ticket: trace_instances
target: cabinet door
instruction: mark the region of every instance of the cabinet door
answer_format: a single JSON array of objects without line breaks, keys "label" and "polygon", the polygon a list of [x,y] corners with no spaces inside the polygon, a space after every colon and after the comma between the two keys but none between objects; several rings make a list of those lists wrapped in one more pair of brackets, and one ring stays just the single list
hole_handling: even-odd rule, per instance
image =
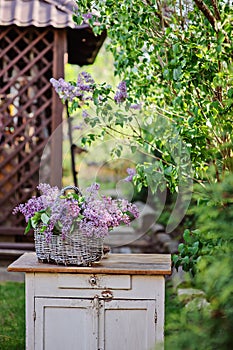
[{"label": "cabinet door", "polygon": [[95,303],[95,298],[91,300],[87,299],[73,299],[51,298],[35,298],[35,350],[89,350],[98,349],[98,304]]},{"label": "cabinet door", "polygon": [[103,308],[100,309],[101,314],[100,319],[100,350],[147,350],[155,348],[156,338],[156,318],[155,301],[151,300],[150,301],[140,300],[111,300],[113,301],[104,302]]}]

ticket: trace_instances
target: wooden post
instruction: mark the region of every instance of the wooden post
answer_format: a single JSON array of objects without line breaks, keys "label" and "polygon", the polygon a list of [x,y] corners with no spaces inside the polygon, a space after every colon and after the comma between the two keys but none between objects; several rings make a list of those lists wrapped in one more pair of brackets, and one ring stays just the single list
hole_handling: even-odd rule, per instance
[{"label": "wooden post", "polygon": [[[50,182],[51,185],[61,187],[62,183],[62,139],[63,141],[62,132],[62,123],[63,105],[54,89],[53,88],[52,97],[52,124],[51,147],[51,159],[50,163],[51,167]],[[66,51],[66,31],[63,29],[56,29],[54,32],[54,41],[53,64],[53,76],[56,80],[64,76],[64,55]]]}]

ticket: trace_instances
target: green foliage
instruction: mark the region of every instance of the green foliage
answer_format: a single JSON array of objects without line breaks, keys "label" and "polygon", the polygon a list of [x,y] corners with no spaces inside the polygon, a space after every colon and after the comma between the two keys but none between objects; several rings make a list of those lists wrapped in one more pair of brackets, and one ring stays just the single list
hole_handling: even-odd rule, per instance
[{"label": "green foliage", "polygon": [[183,243],[179,244],[178,251],[179,251],[179,255],[175,254],[173,256],[173,260],[174,266],[178,269],[179,266],[182,266],[184,271],[189,271],[193,274],[195,274],[196,266],[196,264],[200,255],[200,251],[203,246],[203,242],[201,240],[201,235],[199,230],[194,230],[191,234],[190,230],[186,229],[184,232],[183,236],[185,243]]},{"label": "green foliage", "polygon": [[[147,174],[154,165],[156,150],[163,161],[159,168],[172,191],[178,188],[178,178],[188,170],[177,172],[177,162],[171,158],[171,151],[167,146],[167,137],[171,139],[171,133],[155,132],[158,127],[158,119],[166,119],[179,136],[189,152],[193,168],[193,177],[197,179],[206,179],[206,173],[210,165],[214,165],[216,178],[227,171],[233,171],[233,164],[231,151],[233,138],[232,127],[232,116],[233,96],[232,83],[233,79],[232,58],[232,31],[233,9],[225,1],[220,0],[217,5],[212,1],[206,3],[202,1],[194,2],[179,1],[179,7],[176,1],[172,0],[163,3],[155,1],[132,0],[114,2],[110,0],[92,1],[78,1],[80,13],[75,15],[75,21],[80,24],[83,20],[82,14],[91,13],[92,17],[88,21],[96,34],[107,28],[109,41],[108,50],[112,53],[115,60],[115,74],[119,76],[126,81],[129,92],[129,102],[134,103],[143,103],[144,109],[140,115],[141,129],[136,128],[130,135],[132,147],[143,147],[143,151],[152,158],[143,165],[145,172],[144,178],[147,182]],[[122,127],[129,124],[130,120],[121,113],[110,121]],[[177,145],[177,139],[172,138],[173,145]],[[209,10],[209,15],[203,10],[203,6]],[[157,181],[147,184],[154,186]]]},{"label": "green foliage", "polygon": [[4,283],[0,283],[0,296],[1,294],[0,303],[0,350],[25,350],[25,306],[24,283],[6,282]]},{"label": "green foliage", "polygon": [[[165,2],[136,0],[116,2],[102,0],[98,1],[79,1],[79,8],[82,13],[91,12],[92,16],[88,21],[96,33],[104,29],[108,30],[109,44],[108,49],[114,54],[116,74],[126,81],[129,95],[128,102],[141,104],[144,110],[136,116],[132,115],[131,120],[126,118],[124,113],[119,112],[109,119],[105,125],[113,129],[116,121],[119,128],[127,127],[124,135],[129,141],[132,152],[140,147],[147,158],[137,165],[137,173],[133,179],[137,186],[163,189],[164,184],[172,190],[180,191],[182,182],[187,189],[190,183],[184,179],[194,179],[197,183],[193,199],[192,214],[195,225],[183,233],[184,242],[179,245],[179,254],[173,256],[174,264],[193,274],[192,285],[203,290],[208,307],[197,305],[193,308],[180,307],[180,311],[169,316],[166,345],[167,349],[229,349],[233,342],[232,336],[233,312],[233,260],[232,255],[233,189],[233,157],[232,146],[233,142],[232,123],[233,92],[232,87],[233,78],[232,59],[233,46],[232,37],[233,9],[227,1],[178,1],[169,0]],[[101,114],[105,122],[109,114]],[[83,16],[77,15],[76,20],[81,21]]]},{"label": "green foliage", "polygon": [[[214,183],[203,188],[198,187],[199,192],[195,194],[199,201],[198,206],[191,208],[195,214],[196,222],[196,226],[200,228],[191,232],[189,230],[185,231],[184,236],[185,244],[181,243],[179,247],[180,255],[174,255],[173,260],[176,267],[180,265],[187,271],[191,268],[191,271],[196,273],[192,281],[194,286],[203,290],[208,304],[208,308],[193,309],[181,308],[179,313],[179,317],[174,316],[172,323],[167,327],[174,332],[167,339],[167,347],[169,350],[172,343],[173,349],[181,350],[192,349],[229,349],[233,341],[232,329],[233,319],[233,286],[232,282],[233,278],[233,233],[232,229],[233,225],[233,178],[232,174],[223,178],[221,183]],[[187,325],[191,322],[192,326]],[[198,339],[198,332],[200,336]]]},{"label": "green foliage", "polygon": [[[223,254],[233,250],[233,236],[230,228],[233,223],[233,190],[233,175],[228,175],[219,183],[214,183],[204,186],[206,187],[196,186],[195,188],[194,199],[196,199],[196,205],[192,206],[190,211],[194,214],[195,224],[200,229],[192,230],[185,230],[183,235],[184,243],[179,244],[179,255],[173,255],[173,261],[176,268],[182,266],[185,271],[191,270],[192,274],[196,272],[196,268],[202,265],[204,261],[208,261],[208,256],[212,264],[213,257],[220,252]],[[198,265],[195,264],[199,261]]]},{"label": "green foliage", "polygon": [[[186,307],[173,299],[175,312],[168,315],[166,346],[168,350],[222,349],[227,350],[232,347],[233,339],[233,269],[233,234],[232,230],[233,218],[233,135],[232,131],[233,119],[233,67],[232,63],[233,53],[233,8],[227,0],[199,0],[188,1],[122,0],[115,2],[110,0],[79,0],[78,4],[80,12],[74,16],[75,21],[80,24],[84,17],[96,33],[100,33],[103,29],[107,29],[109,41],[108,50],[114,55],[115,74],[127,82],[128,98],[123,110],[120,106],[113,107],[109,101],[110,91],[104,85],[95,92],[94,101],[96,109],[93,116],[86,120],[94,128],[101,126],[102,136],[121,137],[132,152],[140,151],[145,157],[137,166],[137,173],[133,179],[139,190],[148,186],[155,192],[158,188],[161,192],[167,186],[174,192],[191,187],[191,178],[197,182],[191,210],[194,224],[189,230],[185,230],[178,254],[173,257],[174,265],[192,273],[191,285],[204,290],[207,306],[196,304],[194,308]],[[137,114],[129,109],[131,103],[140,103],[144,108]],[[120,157],[122,150],[118,145],[113,153]],[[103,94],[103,104],[99,103],[98,94]],[[88,19],[82,14],[88,14]]]},{"label": "green foliage", "polygon": [[167,297],[166,320],[165,349],[182,350],[202,350],[207,349],[211,350],[216,349],[227,350],[231,348],[233,340],[232,327],[233,317],[232,306],[233,308],[232,289],[232,279],[233,275],[229,264],[232,264],[232,259],[224,259],[221,261],[221,265],[217,260],[212,267],[213,270],[207,269],[206,274],[199,278],[199,282],[203,282],[205,277],[208,277],[204,287],[208,285],[208,289],[212,287],[211,296],[206,292],[206,299],[196,298],[189,304],[181,303],[176,296],[175,292]]},{"label": "green foliage", "polygon": [[28,223],[26,228],[25,230],[25,234],[27,234],[32,228],[34,229],[38,227],[39,224],[41,227],[40,231],[42,232],[45,230],[46,226],[48,223],[50,219],[45,210],[40,210],[40,211],[35,213],[34,216],[28,219]]},{"label": "green foliage", "polygon": [[211,310],[209,305],[198,308],[198,300],[196,300],[196,308],[191,308],[185,307],[184,303],[181,304],[177,299],[175,295],[173,295],[173,300],[170,298],[166,303],[175,304],[174,310],[172,310],[171,304],[167,310],[167,314],[165,340],[165,350],[202,350],[206,349],[211,350],[219,349],[223,350],[227,350],[231,348],[233,339],[232,334],[232,316],[226,318],[220,313],[215,312]]}]

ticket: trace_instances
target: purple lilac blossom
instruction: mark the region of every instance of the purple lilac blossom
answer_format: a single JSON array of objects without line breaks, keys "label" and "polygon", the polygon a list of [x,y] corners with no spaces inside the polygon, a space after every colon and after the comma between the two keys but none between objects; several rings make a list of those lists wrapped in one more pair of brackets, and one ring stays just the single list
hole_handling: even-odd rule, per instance
[{"label": "purple lilac blossom", "polygon": [[73,126],[73,130],[83,130],[85,127],[86,126],[85,123],[80,123],[75,126]]},{"label": "purple lilac blossom", "polygon": [[136,205],[131,203],[129,203],[128,208],[128,212],[130,212],[133,216],[135,219],[139,217],[139,211]]},{"label": "purple lilac blossom", "polygon": [[121,103],[125,101],[128,96],[127,91],[126,83],[127,82],[123,81],[121,82],[120,82],[117,88],[118,89],[114,97],[115,102],[117,103]]},{"label": "purple lilac blossom", "polygon": [[84,119],[88,117],[89,117],[89,115],[87,111],[85,110],[82,111],[82,116]]},{"label": "purple lilac blossom", "polygon": [[100,185],[98,183],[94,183],[86,189],[87,194],[88,194],[86,199],[87,201],[87,203],[94,199],[98,198],[98,192],[100,188]]},{"label": "purple lilac blossom", "polygon": [[82,97],[82,94],[80,94],[80,91],[77,91],[76,87],[67,82],[62,78],[60,78],[57,80],[53,78],[51,78],[50,81],[58,95],[59,95],[59,97],[65,101],[67,101],[65,100],[71,101],[76,97]]},{"label": "purple lilac blossom", "polygon": [[133,176],[136,174],[136,170],[133,168],[127,168],[127,170],[126,170],[129,176],[127,176],[124,180],[124,181],[129,182],[131,182],[133,180]]},{"label": "purple lilac blossom", "polygon": [[100,185],[98,183],[93,183],[89,188],[88,186],[87,191],[92,193],[93,191],[94,193],[100,189]]},{"label": "purple lilac blossom", "polygon": [[83,14],[82,16],[84,21],[86,22],[93,17],[93,14],[89,12],[90,13]]},{"label": "purple lilac blossom", "polygon": [[100,186],[96,182],[87,189],[88,196],[84,200],[83,204],[79,204],[77,198],[70,196],[68,197],[60,196],[60,190],[56,187],[51,187],[46,184],[40,184],[38,187],[42,194],[39,198],[33,197],[25,204],[21,204],[13,210],[14,214],[21,212],[25,217],[26,221],[33,217],[35,213],[44,209],[49,217],[49,221],[46,225],[42,222],[37,225],[42,228],[48,242],[50,241],[53,233],[60,234],[63,239],[72,232],[73,223],[77,223],[83,233],[90,237],[92,236],[101,237],[106,236],[110,230],[122,224],[129,224],[133,217],[136,218],[140,215],[136,205],[130,203],[124,199],[112,199],[111,197],[99,196],[98,193]]},{"label": "purple lilac blossom", "polygon": [[50,185],[41,183],[41,184],[38,185],[37,188],[42,194],[41,197],[45,199],[44,207],[45,205],[45,207],[51,204],[56,200],[60,193],[59,189],[57,186],[51,187]]},{"label": "purple lilac blossom", "polygon": [[92,237],[94,236],[99,237],[103,237],[107,235],[109,231],[107,225],[103,226],[94,226],[96,225],[92,222],[85,219],[82,221],[81,221],[79,226],[81,231],[88,237]]},{"label": "purple lilac blossom", "polygon": [[93,92],[94,84],[95,84],[94,80],[89,73],[85,72],[82,72],[78,74],[76,85],[72,85],[71,83],[67,82],[62,78],[60,78],[57,80],[53,78],[49,79],[54,88],[57,93],[62,100],[72,102],[76,97],[83,101],[92,99],[92,95],[87,95],[87,93],[91,93]]},{"label": "purple lilac blossom", "polygon": [[20,204],[13,209],[13,213],[14,215],[20,212],[21,213],[24,215],[26,223],[27,222],[28,222],[30,218],[34,216],[35,213],[43,209],[44,209],[44,203],[43,198],[39,197],[37,199],[34,195],[32,198],[28,200],[28,202],[24,204]]},{"label": "purple lilac blossom", "polygon": [[78,74],[77,83],[77,88],[82,91],[86,91],[88,92],[92,91],[95,83],[94,80],[89,73],[85,72],[82,72]]},{"label": "purple lilac blossom", "polygon": [[75,218],[78,217],[79,214],[81,209],[77,203],[74,202],[72,203],[73,202],[69,203],[69,214],[73,217]]},{"label": "purple lilac blossom", "polygon": [[142,107],[141,104],[132,104],[131,103],[130,108],[136,110],[141,110]]},{"label": "purple lilac blossom", "polygon": [[78,204],[76,200],[71,198],[58,198],[51,207],[51,210],[50,225],[52,225],[52,229],[55,228],[55,230],[62,234],[62,238],[65,239],[66,235],[70,233],[72,226],[72,225],[75,220],[79,215],[81,209]]}]

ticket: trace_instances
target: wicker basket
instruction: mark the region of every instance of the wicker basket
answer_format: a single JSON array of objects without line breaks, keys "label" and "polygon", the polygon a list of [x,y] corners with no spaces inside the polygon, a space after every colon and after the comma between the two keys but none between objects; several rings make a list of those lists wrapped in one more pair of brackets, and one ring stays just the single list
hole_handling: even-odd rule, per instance
[{"label": "wicker basket", "polygon": [[[87,237],[80,229],[77,223],[75,229],[70,233],[66,235],[65,239],[59,235],[52,235],[51,239],[48,241],[43,233],[40,232],[40,226],[34,230],[34,234],[36,254],[39,260],[43,262],[58,263],[56,264],[70,265],[87,266],[96,261],[98,261],[102,258],[103,254],[103,243],[104,239],[101,237]],[[67,186],[61,190],[61,196],[68,190],[74,190],[77,194],[82,195],[78,187],[72,186]]]},{"label": "wicker basket", "polygon": [[44,262],[54,263],[66,265],[70,265],[87,266],[96,261],[102,260],[103,252],[103,238],[92,237],[88,237],[83,234],[79,229],[74,230],[71,235],[67,235],[64,240],[60,235],[52,235],[50,241],[47,241],[45,235],[41,233],[39,228],[34,230],[35,247],[37,258],[38,256],[39,261]]},{"label": "wicker basket", "polygon": [[[40,227],[34,230],[35,248],[38,259],[43,262],[58,263],[56,264],[70,265],[87,266],[96,261],[98,261],[102,258],[103,254],[103,237],[87,237],[79,228],[78,223],[76,227],[69,235],[67,235],[64,240],[60,235],[52,235],[51,239],[47,242],[45,235],[40,232]],[[77,187],[73,186],[68,186],[61,190],[61,194],[63,194],[69,189],[74,190],[76,193],[81,195],[81,193]]]}]

